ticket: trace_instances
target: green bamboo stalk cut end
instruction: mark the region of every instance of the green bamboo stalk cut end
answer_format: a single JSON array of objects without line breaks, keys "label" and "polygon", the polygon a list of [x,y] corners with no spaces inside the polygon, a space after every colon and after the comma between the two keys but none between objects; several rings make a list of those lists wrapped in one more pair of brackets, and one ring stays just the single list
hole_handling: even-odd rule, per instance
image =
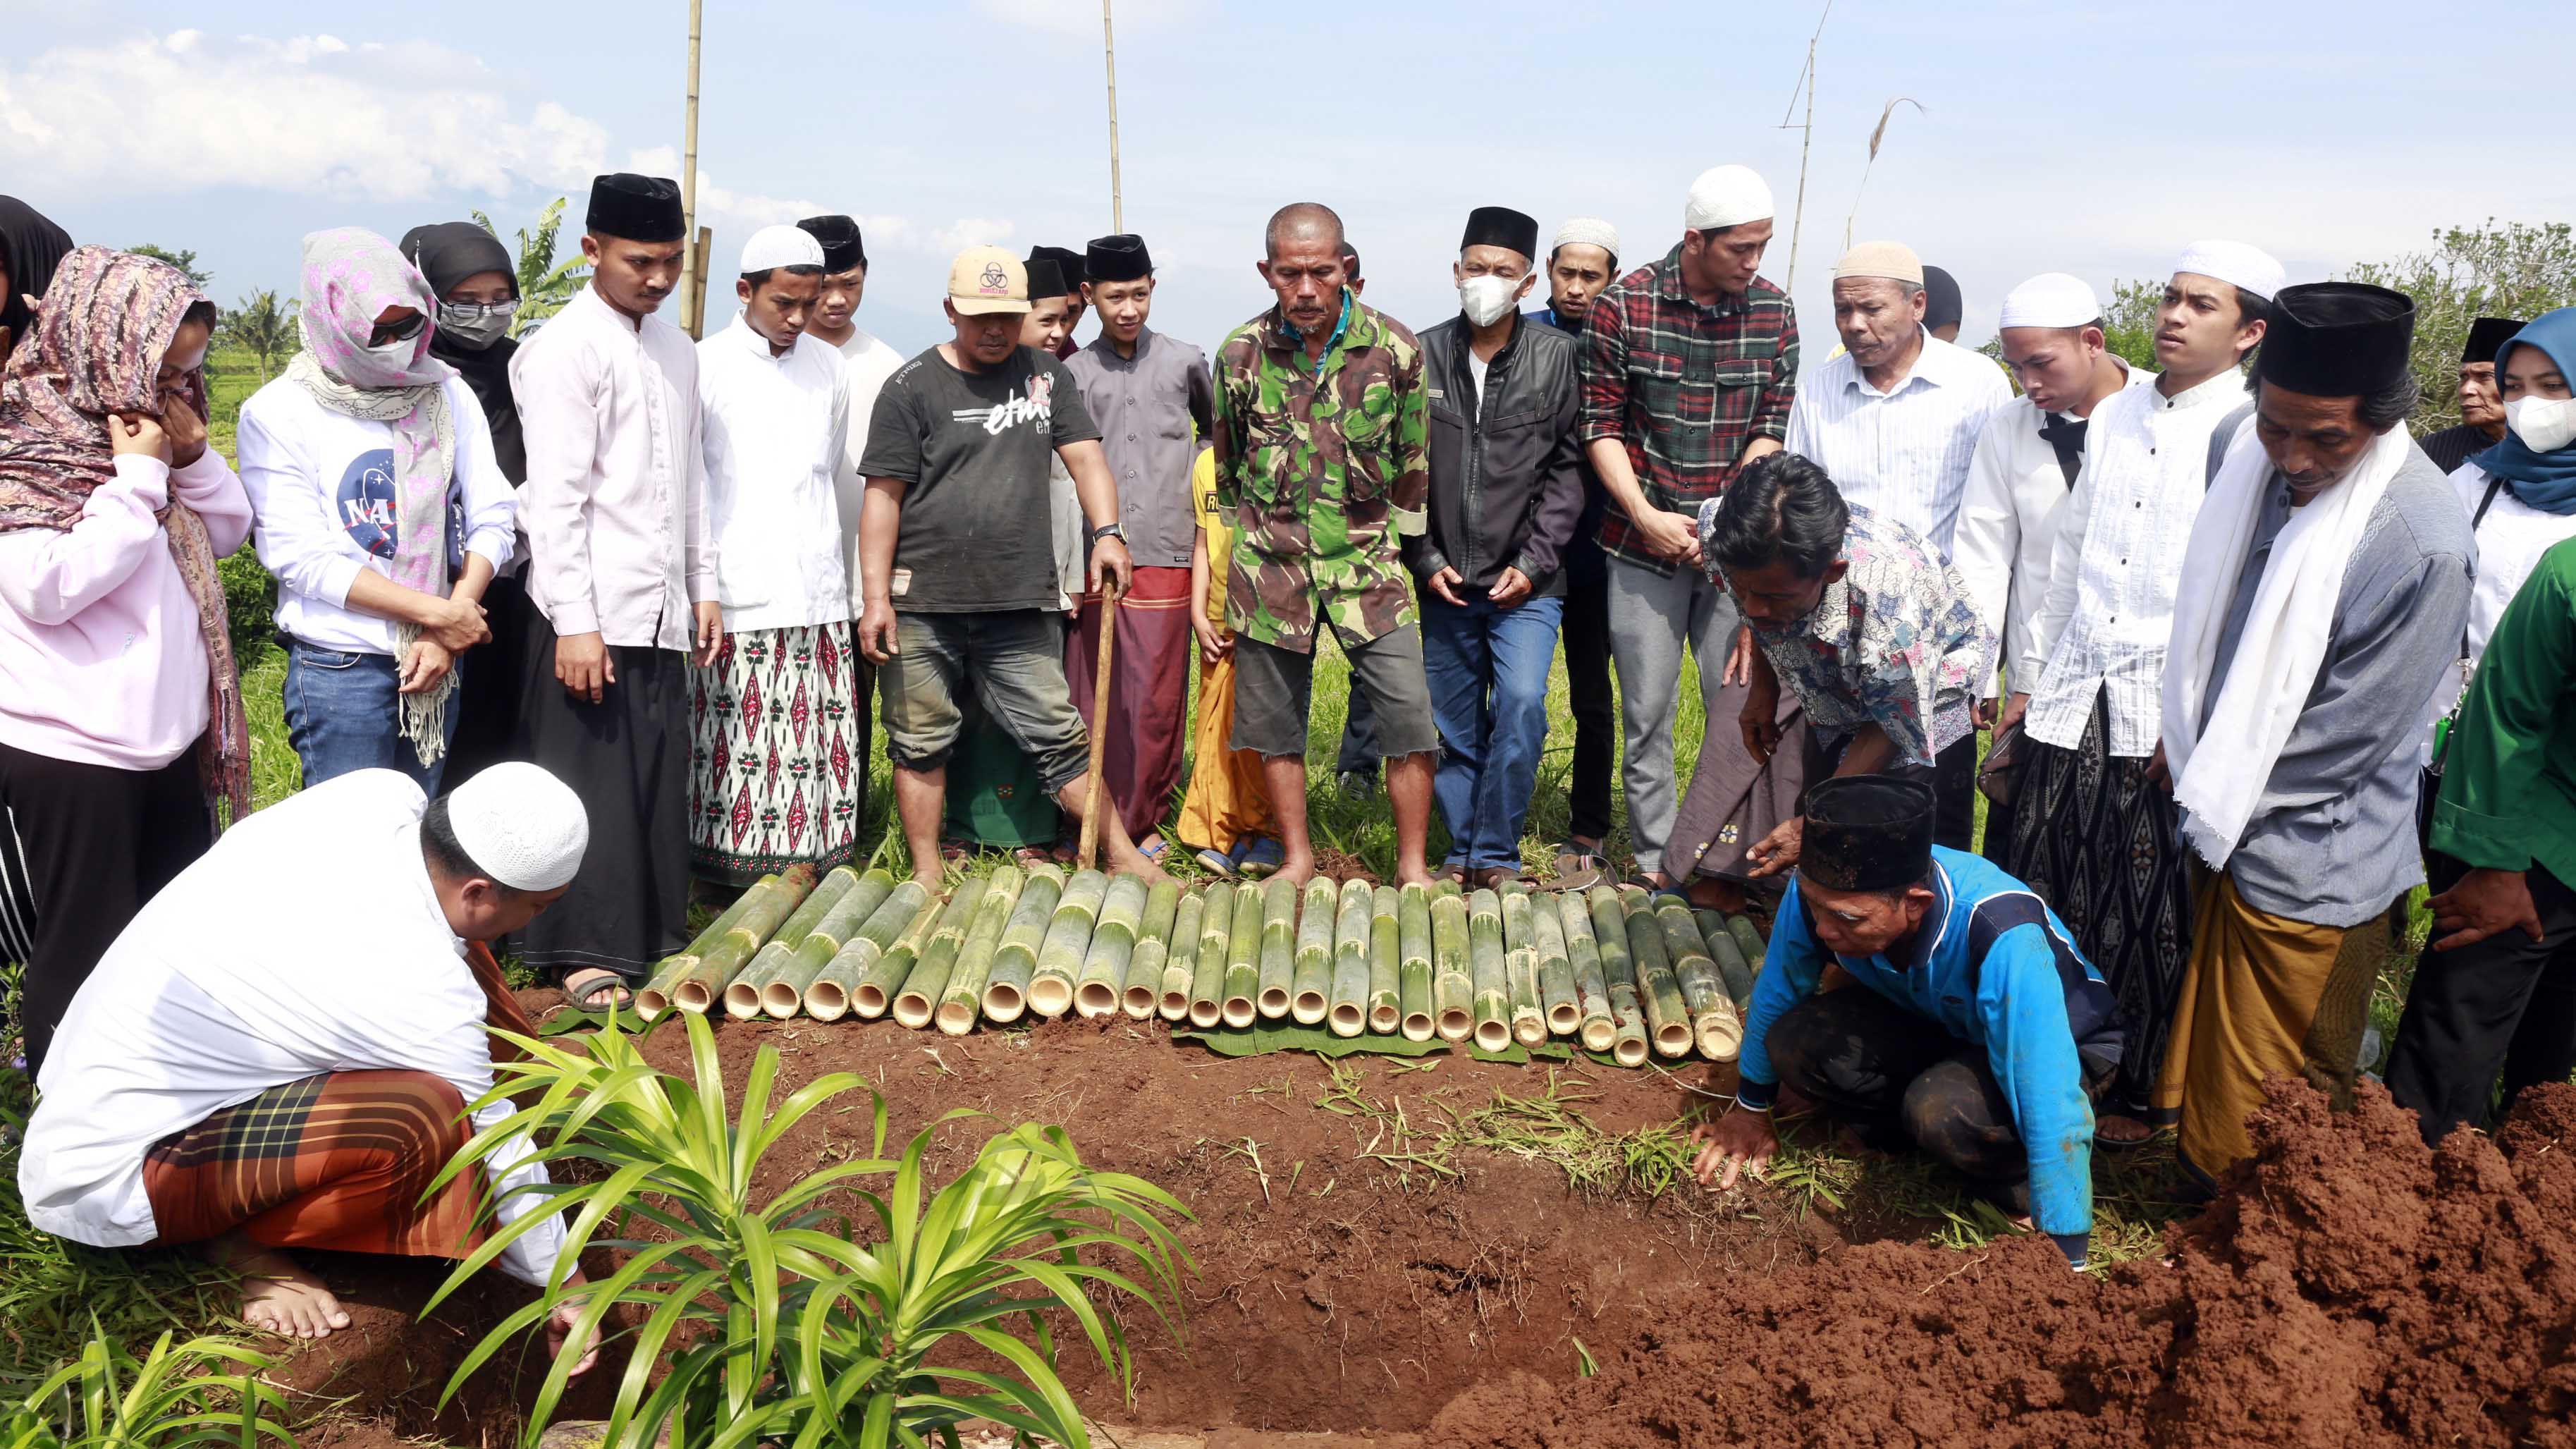
[{"label": "green bamboo stalk cut end", "polygon": [[1097,870],[1077,871],[1066,884],[1038,955],[1028,991],[1028,1008],[1049,1020],[1063,1015],[1072,1005],[1076,981],[1108,891],[1108,876]]},{"label": "green bamboo stalk cut end", "polygon": [[1329,996],[1325,1019],[1329,1030],[1339,1037],[1356,1037],[1367,1031],[1368,999],[1371,982],[1371,943],[1374,889],[1368,882],[1354,880],[1343,884],[1332,897],[1337,909],[1333,918]]},{"label": "green bamboo stalk cut end", "polygon": [[727,1017],[734,1020],[747,1021],[760,1016],[763,989],[794,961],[794,953],[783,940],[774,939],[762,946],[742,972],[724,988],[720,1002]]},{"label": "green bamboo stalk cut end", "polygon": [[1723,927],[1705,937],[1715,963],[1722,989],[1739,1014],[1748,1009],[1754,980],[1738,941],[1730,931]]},{"label": "green bamboo stalk cut end", "polygon": [[1400,891],[1396,888],[1379,884],[1371,892],[1368,1008],[1367,1025],[1371,1033],[1384,1035],[1396,1032],[1401,1024],[1400,951]]},{"label": "green bamboo stalk cut end", "polygon": [[1431,893],[1423,886],[1408,883],[1398,889],[1399,991],[1399,1025],[1407,1040],[1428,1041],[1434,1034],[1433,942],[1430,915]]},{"label": "green bamboo stalk cut end", "polygon": [[1434,894],[1431,904],[1434,1030],[1442,1039],[1454,1042],[1468,1039],[1473,1030],[1472,981],[1468,966],[1468,910],[1460,894]]},{"label": "green bamboo stalk cut end", "polygon": [[[1122,983],[1121,1006],[1127,1016],[1136,1020],[1150,1019],[1156,1012],[1160,990],[1170,957],[1170,949],[1180,896],[1177,883],[1167,880],[1149,889],[1137,923],[1137,936]],[[1186,989],[1183,985],[1183,1011],[1186,1007]]]},{"label": "green bamboo stalk cut end", "polygon": [[1596,1052],[1611,1051],[1617,1034],[1588,899],[1570,892],[1559,899],[1559,913],[1573,973],[1576,998],[1581,1015],[1577,1033],[1585,1048]]},{"label": "green bamboo stalk cut end", "polygon": [[1300,892],[1296,883],[1274,876],[1261,888],[1262,922],[1259,943],[1256,1008],[1263,1019],[1281,1019],[1289,1014],[1296,947],[1296,921]]},{"label": "green bamboo stalk cut end", "polygon": [[915,1030],[929,1026],[951,975],[969,923],[988,885],[984,878],[972,878],[961,884],[952,894],[916,962],[892,1000],[891,1014],[898,1024]]},{"label": "green bamboo stalk cut end", "polygon": [[1156,1011],[1165,1022],[1178,1023],[1189,1019],[1206,903],[1202,896],[1193,894],[1180,898],[1169,934],[1169,949],[1164,963]]},{"label": "green bamboo stalk cut end", "polygon": [[882,870],[870,870],[856,881],[802,939],[789,963],[760,989],[760,1008],[773,1019],[791,1019],[802,1006],[808,991],[896,888],[893,876]]},{"label": "green bamboo stalk cut end", "polygon": [[1293,966],[1289,995],[1289,1016],[1300,1025],[1320,1025],[1328,1015],[1333,985],[1338,885],[1329,878],[1317,876],[1305,885],[1296,929]]},{"label": "green bamboo stalk cut end", "polygon": [[909,973],[940,914],[941,902],[915,880],[901,882],[806,990],[805,1011],[818,1020],[831,1021],[854,1009],[861,1019],[872,1020],[886,1015],[892,996]]},{"label": "green bamboo stalk cut end", "polygon": [[1265,908],[1263,890],[1246,885],[1235,889],[1221,1001],[1224,1024],[1238,1028],[1250,1025],[1256,1016],[1255,999],[1259,984],[1259,964]]},{"label": "green bamboo stalk cut end", "polygon": [[1194,962],[1188,1018],[1199,1029],[1214,1027],[1221,1021],[1225,981],[1231,944],[1232,918],[1237,888],[1221,881],[1209,887],[1204,896],[1197,958]]},{"label": "green bamboo stalk cut end", "polygon": [[1150,891],[1142,879],[1121,875],[1110,882],[1075,985],[1073,1008],[1082,1019],[1101,1020],[1117,1014]]},{"label": "green bamboo stalk cut end", "polygon": [[1634,985],[1620,984],[1609,988],[1612,1012],[1615,1028],[1611,1049],[1615,1061],[1621,1066],[1636,1067],[1645,1062],[1650,1051],[1644,1018]]},{"label": "green bamboo stalk cut end", "polygon": [[1726,928],[1735,941],[1751,974],[1758,977],[1767,955],[1767,942],[1750,918],[1742,915],[1728,917]]},{"label": "green bamboo stalk cut end", "polygon": [[679,981],[670,994],[670,1005],[700,1015],[715,1007],[722,993],[794,911],[817,880],[811,864],[800,864],[782,873],[761,899],[745,910],[732,927]]},{"label": "green bamboo stalk cut end", "polygon": [[1688,1054],[1693,1042],[1693,1026],[1674,975],[1662,929],[1645,891],[1627,886],[1619,893],[1626,912],[1628,943],[1633,962],[1639,1004],[1644,1013],[1650,1042],[1657,1054],[1670,1058]]},{"label": "green bamboo stalk cut end", "polygon": [[963,1036],[973,1029],[979,1014],[991,967],[1027,879],[1018,866],[1004,865],[991,874],[934,1017],[938,1030],[947,1035]]},{"label": "green bamboo stalk cut end", "polygon": [[1063,886],[1063,872],[1049,863],[1031,867],[1012,908],[982,987],[981,1008],[985,1018],[998,1025],[1017,1021],[1026,1009],[1027,989],[1040,945],[1046,936]]},{"label": "green bamboo stalk cut end", "polygon": [[1573,1035],[1579,1027],[1581,1018],[1561,912],[1554,900],[1542,900],[1534,904],[1533,919],[1539,1004],[1548,1033],[1557,1036]]},{"label": "green bamboo stalk cut end", "polygon": [[[1657,905],[1657,914],[1691,1022],[1694,1043],[1702,1056],[1713,1062],[1732,1062],[1738,1057],[1743,1025],[1722,985],[1719,966],[1707,949],[1707,941],[1696,915],[1682,903],[1668,900]],[[1731,939],[1725,942],[1730,954],[1734,948]]]},{"label": "green bamboo stalk cut end", "polygon": [[686,949],[660,961],[634,999],[637,1012],[643,1021],[653,1021],[670,1009],[670,995],[681,979],[694,969],[716,942],[724,938],[747,911],[779,885],[781,877],[774,874],[761,877],[721,914]]},{"label": "green bamboo stalk cut end", "polygon": [[1537,956],[1533,949],[1507,951],[1506,965],[1511,987],[1511,1032],[1514,1039],[1526,1046],[1535,1046],[1547,1040],[1549,1033],[1545,1015],[1539,1001]]},{"label": "green bamboo stalk cut end", "polygon": [[1512,1044],[1509,1022],[1510,998],[1501,906],[1496,891],[1479,889],[1467,895],[1473,1017],[1472,1036],[1479,1048],[1497,1052]]},{"label": "green bamboo stalk cut end", "polygon": [[1614,988],[1621,984],[1635,985],[1633,956],[1630,951],[1625,909],[1615,888],[1608,886],[1595,886],[1586,895],[1593,935],[1606,987]]}]

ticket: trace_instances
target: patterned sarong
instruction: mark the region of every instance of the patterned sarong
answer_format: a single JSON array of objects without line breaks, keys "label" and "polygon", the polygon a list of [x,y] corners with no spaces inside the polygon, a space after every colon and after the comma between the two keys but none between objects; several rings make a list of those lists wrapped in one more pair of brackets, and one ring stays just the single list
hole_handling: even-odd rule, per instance
[{"label": "patterned sarong", "polygon": [[[1197,607],[1187,567],[1136,567],[1130,592],[1120,600],[1103,765],[1104,785],[1132,837],[1143,841],[1172,812],[1174,793],[1182,784],[1190,659],[1195,644],[1190,612]],[[1066,673],[1075,703],[1087,727],[1100,728],[1092,719],[1101,606],[1095,594],[1083,599],[1079,625],[1067,641]]]},{"label": "patterned sarong", "polygon": [[828,868],[851,862],[866,800],[865,733],[867,705],[846,623],[729,633],[711,667],[691,667],[690,863],[694,873],[726,884],[746,885],[801,861]]}]

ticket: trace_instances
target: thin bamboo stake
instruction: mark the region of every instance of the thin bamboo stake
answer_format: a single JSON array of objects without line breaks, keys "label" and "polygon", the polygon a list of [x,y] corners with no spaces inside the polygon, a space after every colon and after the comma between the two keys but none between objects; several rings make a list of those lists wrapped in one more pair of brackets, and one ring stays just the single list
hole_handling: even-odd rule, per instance
[{"label": "thin bamboo stake", "polygon": [[[697,235],[695,201],[696,192],[703,0],[691,0],[689,10],[682,175],[681,180],[685,237],[693,238]],[[701,336],[704,259],[700,246],[694,243],[684,248],[681,284],[681,326],[693,339]]]},{"label": "thin bamboo stake", "polygon": [[1081,871],[1095,871],[1099,865],[1098,849],[1103,811],[1113,808],[1107,801],[1104,786],[1105,751],[1119,595],[1115,580],[1104,573],[1100,583],[1099,633],[1095,663],[1094,708],[1090,716],[1088,765],[1086,774],[1084,811],[1079,834],[1077,863]]},{"label": "thin bamboo stake", "polygon": [[1112,180],[1113,232],[1123,233],[1123,198],[1121,186],[1114,36],[1111,0],[1103,0],[1104,49],[1107,69],[1107,90]]},{"label": "thin bamboo stake", "polygon": [[1800,167],[1785,288],[1794,296],[1794,281],[1803,216],[1803,201],[1812,137],[1817,45],[1831,9],[1831,0],[1827,0],[1807,49],[1807,57],[1798,88],[1794,89],[1789,106],[1794,108],[1802,91],[1806,100],[1805,117],[1802,124],[1792,128],[1787,122],[1788,109],[1784,109],[1784,119],[1778,129],[1800,129],[1802,133]]}]

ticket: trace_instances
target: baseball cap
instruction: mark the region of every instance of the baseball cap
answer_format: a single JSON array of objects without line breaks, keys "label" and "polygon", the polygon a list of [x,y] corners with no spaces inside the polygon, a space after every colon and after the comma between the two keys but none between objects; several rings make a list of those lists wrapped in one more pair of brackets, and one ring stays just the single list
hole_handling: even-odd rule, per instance
[{"label": "baseball cap", "polygon": [[974,246],[961,251],[952,264],[948,287],[949,300],[959,314],[1024,313],[1030,310],[1027,272],[1023,263],[1010,252],[995,246]]}]

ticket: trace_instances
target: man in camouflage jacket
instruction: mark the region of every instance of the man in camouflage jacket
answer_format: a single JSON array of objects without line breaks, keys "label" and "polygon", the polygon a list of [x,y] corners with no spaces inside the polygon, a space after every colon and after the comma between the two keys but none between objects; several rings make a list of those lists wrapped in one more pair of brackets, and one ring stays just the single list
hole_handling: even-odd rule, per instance
[{"label": "man in camouflage jacket", "polygon": [[1361,304],[1345,283],[1341,221],[1327,208],[1304,202],[1283,209],[1270,220],[1261,272],[1280,302],[1227,337],[1216,358],[1214,424],[1218,505],[1233,513],[1238,538],[1228,568],[1228,622],[1237,640],[1237,698],[1231,745],[1260,753],[1287,858],[1279,874],[1302,882],[1315,869],[1306,816],[1306,753],[1313,653],[1326,625],[1351,663],[1351,690],[1373,706],[1398,836],[1399,880],[1428,883],[1424,853],[1438,736],[1430,706],[1415,606],[1398,538],[1422,532],[1428,487],[1424,366],[1420,345],[1404,326]]}]

